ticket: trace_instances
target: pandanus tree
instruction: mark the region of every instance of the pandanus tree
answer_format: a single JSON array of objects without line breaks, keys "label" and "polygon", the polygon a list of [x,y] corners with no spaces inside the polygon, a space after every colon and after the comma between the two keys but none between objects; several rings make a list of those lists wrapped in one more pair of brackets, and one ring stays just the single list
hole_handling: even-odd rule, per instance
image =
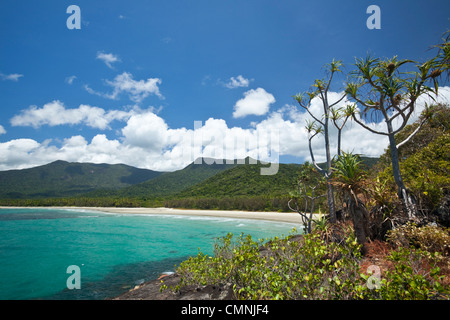
[{"label": "pandanus tree", "polygon": [[369,234],[368,224],[369,220],[368,212],[363,201],[362,201],[359,196],[365,193],[366,173],[363,167],[362,161],[358,155],[342,152],[343,153],[335,158],[333,170],[334,173],[332,182],[335,187],[342,192],[347,205],[347,209],[352,219],[357,240],[362,246],[363,254],[366,250],[366,245]]},{"label": "pandanus tree", "polygon": [[[398,152],[399,142],[395,140],[395,135],[404,129],[416,109],[416,104],[419,97],[426,94],[432,98],[438,93],[438,78],[442,72],[436,58],[428,60],[421,65],[411,60],[401,60],[396,57],[389,59],[380,59],[369,56],[364,59],[356,59],[356,70],[352,72],[350,80],[347,84],[346,92],[355,103],[347,108],[354,121],[370,132],[388,137],[394,179],[398,189],[398,195],[402,202],[409,218],[415,218],[416,210],[413,199],[405,186],[400,169]],[[381,119],[385,122],[385,131],[369,124],[370,117],[377,122]],[[417,130],[410,135],[416,134]],[[432,88],[428,85],[432,83]]]},{"label": "pandanus tree", "polygon": [[438,52],[434,62],[437,67],[437,70],[439,70],[439,72],[446,73],[448,81],[450,74],[449,75],[450,66],[450,42],[449,44],[450,36],[450,30],[449,30],[444,33],[445,38],[443,38],[442,43],[439,44],[435,46],[438,50]]},{"label": "pandanus tree", "polygon": [[[336,223],[336,212],[333,188],[331,183],[332,167],[332,156],[330,148],[330,119],[332,119],[332,110],[345,98],[346,94],[344,93],[334,101],[330,101],[329,92],[332,81],[335,74],[341,72],[342,62],[334,59],[331,63],[325,66],[328,77],[324,80],[316,79],[311,91],[299,94],[294,97],[298,104],[309,113],[313,120],[307,124],[306,128],[308,132],[309,147],[312,163],[317,170],[326,178],[327,184],[327,193],[329,212],[329,219],[331,223]],[[324,138],[325,151],[326,157],[326,163],[325,168],[319,167],[316,162],[311,142],[318,134],[322,134]],[[320,115],[315,114],[312,110],[312,101],[316,98],[320,99],[324,112]],[[339,113],[335,113],[336,120],[340,118]]]}]

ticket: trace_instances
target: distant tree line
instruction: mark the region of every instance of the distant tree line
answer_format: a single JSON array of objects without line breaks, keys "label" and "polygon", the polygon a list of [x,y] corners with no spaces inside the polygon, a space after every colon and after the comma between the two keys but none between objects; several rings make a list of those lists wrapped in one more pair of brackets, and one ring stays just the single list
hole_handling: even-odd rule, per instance
[{"label": "distant tree line", "polygon": [[166,207],[179,208],[213,210],[231,210],[254,211],[270,211],[289,212],[288,202],[289,198],[288,196],[282,197],[263,197],[265,196],[258,197],[227,197],[205,198],[185,198],[165,200],[164,204]]}]

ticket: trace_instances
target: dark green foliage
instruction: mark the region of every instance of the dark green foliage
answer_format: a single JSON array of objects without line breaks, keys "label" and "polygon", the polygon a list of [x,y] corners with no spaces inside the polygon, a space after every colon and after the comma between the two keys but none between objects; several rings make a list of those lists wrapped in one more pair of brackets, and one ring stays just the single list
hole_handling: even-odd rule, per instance
[{"label": "dark green foliage", "polygon": [[263,167],[267,167],[267,165],[257,164],[248,164],[244,165],[238,165],[226,171],[217,174],[207,179],[202,182],[184,190],[177,194],[177,198],[190,198],[195,197],[210,198],[237,197],[286,196],[295,184],[300,166],[295,164],[280,164],[278,172],[274,175],[261,175],[259,170]]},{"label": "dark green foliage", "polygon": [[[411,154],[400,163],[405,183],[412,192],[419,203],[419,208],[424,214],[428,214],[437,208],[442,202],[446,194],[449,194],[450,179],[449,175],[450,169],[450,157],[449,153],[450,147],[450,133],[446,133],[438,135],[430,142],[426,146]],[[379,176],[384,181],[393,182],[391,169],[388,166]]]},{"label": "dark green foliage", "polygon": [[326,180],[324,176],[320,174],[314,165],[307,162],[300,167],[296,188],[290,194],[290,199],[288,203],[289,210],[299,213],[301,217],[305,233],[310,233],[312,229],[312,225],[313,215],[317,209],[325,204],[326,190]]},{"label": "dark green foliage", "polygon": [[218,173],[205,180],[169,197],[166,198],[165,205],[169,207],[180,208],[205,209],[232,210],[259,211],[290,211],[288,207],[289,195],[295,185],[299,173],[300,165],[292,164],[279,164],[279,169],[277,174],[273,175],[261,175],[260,171],[262,167],[267,167],[267,164],[239,164],[230,169]]},{"label": "dark green foliage", "polygon": [[197,209],[226,210],[258,211],[274,211],[289,212],[288,202],[290,198],[286,197],[261,197],[255,196],[251,197],[245,196],[239,197],[226,197],[204,198],[197,197],[181,198],[175,198],[164,200],[164,206],[174,208]]},{"label": "dark green foliage", "polygon": [[[120,165],[74,163],[59,161],[43,166],[30,169],[0,172],[0,205],[50,206],[99,206],[150,207],[165,206],[179,208],[233,210],[258,211],[289,211],[288,202],[297,182],[301,166],[296,164],[280,164],[278,174],[272,175],[260,175],[261,168],[270,166],[266,164],[249,164],[250,159],[246,158],[244,164],[227,164],[224,160],[222,164],[215,163],[208,164],[204,161],[200,164],[193,163],[181,170],[163,173]],[[320,208],[325,209],[324,199],[316,202],[316,211]],[[207,159],[208,163],[213,161]]]},{"label": "dark green foliage", "polygon": [[450,134],[448,133],[436,139],[427,146],[401,163],[401,167],[404,173],[404,178],[406,183],[420,200],[423,208],[434,209],[440,204],[445,194],[449,192],[450,180]]},{"label": "dark green foliage", "polygon": [[63,161],[56,161],[49,164],[33,168],[20,170],[13,170],[0,172],[0,199],[36,198],[69,197],[79,195],[97,189],[102,188],[117,189],[129,186],[132,184],[148,180],[158,176],[162,173],[150,170],[140,169],[121,164],[114,165],[104,164],[76,163],[71,163]]},{"label": "dark green foliage", "polygon": [[[25,196],[22,190],[13,197],[12,191],[1,200],[0,204],[9,205],[42,206],[46,205],[61,206],[79,206],[148,207],[165,206],[179,208],[231,210],[260,211],[289,211],[287,204],[289,199],[288,195],[298,174],[299,165],[290,165],[280,164],[279,171],[275,176],[260,176],[260,169],[268,164],[247,164],[251,161],[247,158],[244,164],[227,164],[224,160],[222,165],[207,159],[200,164],[193,163],[181,170],[164,173],[155,173],[156,177],[144,182],[121,188],[114,188],[113,177],[104,177],[104,181],[90,181],[91,185],[87,190],[81,188],[80,195],[74,192],[75,186],[71,183],[90,176],[94,172],[101,170],[105,174],[112,174],[110,165],[71,164],[61,161],[48,165],[50,170],[45,170],[45,166],[26,170],[37,173],[43,180],[37,178],[33,180],[27,177],[30,189],[39,190],[39,195]],[[145,174],[137,169],[128,175],[117,176],[116,182],[121,186],[125,182],[131,183],[136,182],[139,177],[146,178]],[[66,183],[68,191],[55,182],[54,176],[58,174],[69,179]],[[20,178],[20,174],[29,173],[22,170],[12,172],[12,177]],[[92,189],[105,187],[109,189],[99,189],[86,193],[82,192]],[[123,165],[115,165],[114,169],[120,169]],[[61,166],[61,170],[53,168]]]},{"label": "dark green foliage", "polygon": [[344,199],[346,199],[347,208],[352,218],[356,236],[364,251],[366,250],[366,246],[367,238],[370,237],[368,224],[369,220],[369,215],[364,203],[358,198],[358,195],[365,192],[365,183],[366,171],[362,169],[362,162],[359,156],[351,153],[342,152],[342,154],[337,157],[333,171],[333,183],[343,194]]},{"label": "dark green foliage", "polygon": [[99,190],[88,194],[85,196],[94,197],[131,197],[144,198],[167,197],[176,194],[221,172],[234,167],[237,164],[226,164],[225,162],[222,164],[212,163],[214,164],[207,164],[203,160],[201,164],[192,163],[183,169],[172,172],[163,173],[154,179],[115,191],[107,190]]},{"label": "dark green foliage", "polygon": [[[380,158],[369,157],[363,156],[361,154],[360,159],[362,164],[364,168],[368,170],[371,169],[379,163]],[[325,163],[321,163],[317,165],[323,169],[324,169],[326,165]]]},{"label": "dark green foliage", "polygon": [[151,199],[125,198],[103,197],[99,198],[85,197],[73,197],[69,198],[63,197],[58,198],[15,199],[0,199],[0,205],[5,206],[28,206],[32,207],[41,206],[64,206],[87,207],[162,207],[164,204],[161,199]]},{"label": "dark green foliage", "polygon": [[[427,119],[421,128],[409,141],[399,148],[399,159],[404,160],[415,153],[421,150],[434,140],[450,130],[450,109],[448,105],[444,104],[430,105],[427,111],[420,116],[419,120],[410,125],[407,125],[404,130],[395,135],[395,139],[397,143],[401,143],[403,141],[411,134],[415,131],[421,121],[426,117]],[[390,153],[387,149],[384,154],[380,156],[379,161],[375,167],[384,167],[389,166],[391,161],[390,157]]]}]

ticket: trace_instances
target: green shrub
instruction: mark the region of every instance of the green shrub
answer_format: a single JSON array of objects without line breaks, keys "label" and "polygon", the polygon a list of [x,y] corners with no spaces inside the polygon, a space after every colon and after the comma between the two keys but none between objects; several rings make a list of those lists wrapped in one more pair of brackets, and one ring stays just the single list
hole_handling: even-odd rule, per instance
[{"label": "green shrub", "polygon": [[440,268],[436,266],[437,259],[435,254],[431,254],[421,250],[402,248],[392,252],[389,258],[394,264],[394,271],[386,271],[385,277],[382,281],[380,289],[373,292],[374,295],[379,294],[379,298],[385,300],[424,300],[441,297],[449,293],[448,288],[444,288],[440,282],[441,278],[439,276]]},{"label": "green shrub", "polygon": [[255,241],[249,236],[241,235],[235,242],[231,234],[224,237],[216,244],[214,256],[208,256],[200,252],[196,257],[192,257],[180,264],[177,270],[181,277],[181,281],[175,290],[187,285],[203,286],[208,284],[219,285],[232,284],[237,298],[242,299],[350,299],[357,298],[363,289],[355,289],[363,280],[359,273],[359,263],[360,257],[359,246],[351,231],[346,236],[340,243],[334,242],[326,242],[320,233],[314,232],[305,236],[299,242],[298,238],[287,237],[283,239],[275,238],[265,243]]},{"label": "green shrub", "polygon": [[398,247],[404,247],[408,248],[411,246],[427,251],[431,253],[438,252],[445,256],[450,256],[450,236],[448,231],[438,226],[429,225],[421,227],[417,227],[414,223],[408,223],[404,225],[388,232],[388,241]]},{"label": "green shrub", "polygon": [[[425,147],[402,161],[400,165],[402,176],[407,187],[411,190],[418,201],[421,210],[425,213],[429,213],[440,205],[450,184],[450,178],[448,174],[450,167],[450,158],[448,152],[450,145],[450,133],[445,133],[434,140]],[[392,168],[386,167],[378,176],[381,181],[386,181],[389,187],[394,186]]]},{"label": "green shrub", "polygon": [[[235,297],[239,299],[312,299],[316,300],[331,299],[381,299],[386,300],[397,299],[423,299],[448,298],[449,290],[441,285],[440,269],[437,265],[440,258],[439,254],[418,249],[402,247],[391,252],[388,258],[394,265],[393,270],[384,270],[383,275],[370,273],[366,274],[360,272],[360,248],[351,230],[346,229],[343,237],[328,241],[324,234],[315,230],[310,234],[300,237],[274,238],[267,242],[255,241],[249,236],[240,235],[236,240],[231,233],[221,239],[215,244],[214,257],[201,253],[181,263],[177,270],[181,278],[179,284],[172,290],[177,291],[186,286],[191,285],[198,287],[209,285],[221,286],[230,285],[234,288]],[[369,287],[369,283],[375,284]]]}]

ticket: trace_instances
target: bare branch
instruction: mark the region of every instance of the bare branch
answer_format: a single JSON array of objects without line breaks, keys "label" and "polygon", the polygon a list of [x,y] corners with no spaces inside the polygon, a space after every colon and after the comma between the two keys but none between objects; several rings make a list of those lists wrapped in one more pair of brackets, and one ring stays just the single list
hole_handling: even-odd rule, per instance
[{"label": "bare branch", "polygon": [[309,109],[306,109],[310,115],[315,121],[319,123],[323,126],[324,126],[324,123],[312,114]]},{"label": "bare branch", "polygon": [[384,135],[388,136],[390,134],[383,132],[377,131],[367,126],[363,123],[358,120],[355,116],[354,114],[352,117],[355,122],[356,122],[364,128],[368,130],[373,133],[377,134]]},{"label": "bare branch", "polygon": [[326,175],[326,174],[325,170],[319,167],[316,162],[314,156],[312,148],[311,140],[320,132],[316,132],[316,133],[308,138],[309,142],[309,149],[312,162],[315,168],[321,173]]},{"label": "bare branch", "polygon": [[393,134],[395,134],[399,132],[407,125],[408,121],[412,114],[414,110],[414,108],[411,108],[408,113],[405,117],[404,119],[405,119],[402,123],[402,124],[399,128],[394,131],[393,130]]},{"label": "bare branch", "polygon": [[319,123],[323,126],[325,124],[320,120],[310,111],[310,107],[312,99],[315,97],[313,94],[309,94],[310,98],[307,105],[304,105],[303,100],[303,98],[298,95],[296,98],[296,99],[300,106],[301,107],[306,110],[309,114],[315,121]]},{"label": "bare branch", "polygon": [[331,108],[340,102],[345,98],[347,94],[345,92],[344,95],[339,99],[335,102],[329,106]]},{"label": "bare branch", "polygon": [[399,148],[405,144],[417,134],[417,132],[419,132],[421,128],[426,121],[426,119],[423,119],[425,120],[421,121],[418,127],[404,140],[401,143],[397,144],[397,148]]}]

